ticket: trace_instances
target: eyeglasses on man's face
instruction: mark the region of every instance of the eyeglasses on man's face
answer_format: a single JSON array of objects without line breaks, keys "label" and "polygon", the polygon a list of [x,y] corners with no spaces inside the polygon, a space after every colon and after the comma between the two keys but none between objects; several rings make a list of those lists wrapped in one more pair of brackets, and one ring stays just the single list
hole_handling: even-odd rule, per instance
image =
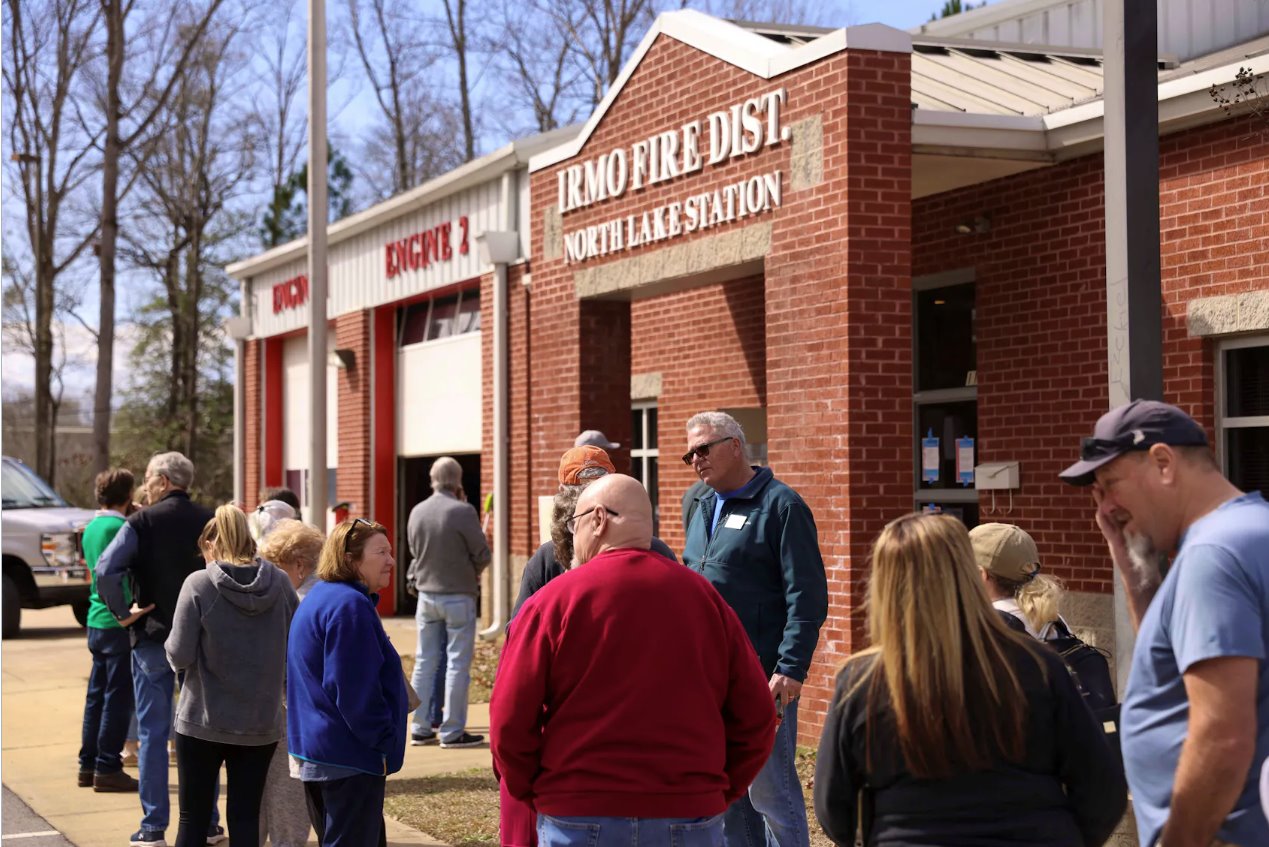
[{"label": "eyeglasses on man's face", "polygon": [[731,436],[727,436],[698,446],[691,449],[682,457],[684,463],[690,466],[693,462],[696,456],[703,458],[707,457],[712,447],[730,440],[735,437]]},{"label": "eyeglasses on man's face", "polygon": [[577,520],[597,510],[601,510],[614,517],[619,517],[618,513],[602,505],[598,505],[581,513],[575,514],[566,520],[565,525],[566,530],[571,534],[575,534]]}]

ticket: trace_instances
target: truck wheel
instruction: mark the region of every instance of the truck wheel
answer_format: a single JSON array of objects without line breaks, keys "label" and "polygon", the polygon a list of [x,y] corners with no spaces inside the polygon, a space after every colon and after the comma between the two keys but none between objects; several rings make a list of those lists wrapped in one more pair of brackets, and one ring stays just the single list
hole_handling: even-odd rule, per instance
[{"label": "truck wheel", "polygon": [[88,616],[90,605],[88,600],[76,602],[72,604],[72,610],[77,623],[82,627],[87,627]]},{"label": "truck wheel", "polygon": [[14,637],[18,634],[20,628],[21,608],[21,598],[16,584],[10,576],[6,574],[3,576],[2,597],[2,617],[0,621],[1,635],[6,639]]}]

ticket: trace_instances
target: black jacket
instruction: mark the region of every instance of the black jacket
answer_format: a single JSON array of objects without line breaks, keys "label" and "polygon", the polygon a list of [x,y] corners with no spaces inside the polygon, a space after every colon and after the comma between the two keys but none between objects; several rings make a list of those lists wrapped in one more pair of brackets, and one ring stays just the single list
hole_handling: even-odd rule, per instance
[{"label": "black jacket", "polygon": [[157,503],[131,515],[99,559],[97,569],[99,594],[117,618],[126,617],[128,609],[122,588],[124,581],[131,577],[136,605],[143,607],[154,603],[154,609],[131,626],[134,645],[139,640],[165,642],[171,627],[178,596],[186,577],[206,566],[196,542],[214,512],[191,501],[187,492],[178,490],[168,493]]},{"label": "black jacket", "polygon": [[[542,544],[526,564],[522,575],[520,591],[511,615],[512,621],[527,600],[550,581],[566,572],[567,568],[556,560],[554,543],[549,540]],[[678,561],[672,550],[660,539],[654,536],[651,541],[651,550],[673,561]]]},{"label": "black jacket", "polygon": [[858,798],[862,788],[873,819],[864,844],[913,847],[1101,847],[1122,817],[1126,804],[1126,786],[1121,767],[1108,746],[1102,728],[1087,707],[1060,658],[1047,649],[1035,649],[1048,675],[1012,641],[1005,649],[1016,654],[1014,663],[1027,698],[1026,751],[1022,762],[999,760],[991,770],[960,774],[945,780],[919,780],[906,769],[888,708],[884,708],[873,737],[871,770],[865,764],[867,682],[846,697],[861,673],[876,659],[861,659],[848,665],[840,674],[819,747],[814,786],[815,813],[825,831],[836,844],[853,845],[860,812]]}]

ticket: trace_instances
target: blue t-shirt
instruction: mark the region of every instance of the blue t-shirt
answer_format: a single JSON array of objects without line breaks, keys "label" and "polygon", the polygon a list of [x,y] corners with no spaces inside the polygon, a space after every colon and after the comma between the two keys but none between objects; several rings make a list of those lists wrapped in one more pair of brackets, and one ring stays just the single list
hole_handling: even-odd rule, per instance
[{"label": "blue t-shirt", "polygon": [[1269,751],[1269,679],[1264,662],[1269,650],[1269,506],[1258,492],[1234,498],[1192,524],[1183,537],[1176,558],[1141,623],[1121,715],[1122,750],[1142,847],[1155,846],[1167,819],[1181,747],[1187,733],[1189,707],[1182,675],[1198,662],[1219,657],[1248,657],[1261,660],[1257,689],[1256,753],[1239,799],[1216,837],[1239,845],[1269,845],[1269,827],[1259,801],[1257,777]]},{"label": "blue t-shirt", "polygon": [[726,500],[737,497],[745,498],[751,496],[761,480],[756,473],[746,484],[739,489],[729,492],[717,492],[717,496],[713,516],[708,525],[708,530],[711,536],[716,526]]}]

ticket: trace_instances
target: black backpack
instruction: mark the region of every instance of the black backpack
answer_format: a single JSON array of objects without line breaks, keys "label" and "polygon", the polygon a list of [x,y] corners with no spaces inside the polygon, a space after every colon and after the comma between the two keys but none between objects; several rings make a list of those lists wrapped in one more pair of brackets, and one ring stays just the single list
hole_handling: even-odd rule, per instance
[{"label": "black backpack", "polygon": [[1102,716],[1118,703],[1110,671],[1107,652],[1086,643],[1070,632],[1064,623],[1059,619],[1052,624],[1059,635],[1055,638],[1048,639],[1044,643],[1060,655],[1071,672],[1086,702],[1095,715]]}]

